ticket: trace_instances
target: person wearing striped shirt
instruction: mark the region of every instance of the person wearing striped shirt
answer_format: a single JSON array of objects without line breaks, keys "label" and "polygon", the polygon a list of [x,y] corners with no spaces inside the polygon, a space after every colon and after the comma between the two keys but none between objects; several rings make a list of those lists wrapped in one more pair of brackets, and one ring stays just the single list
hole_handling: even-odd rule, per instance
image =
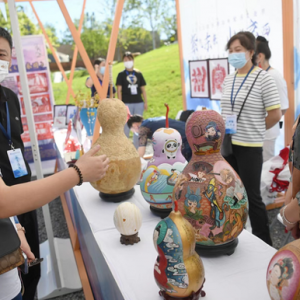
[{"label": "person wearing striped shirt", "polygon": [[252,228],[252,233],[270,245],[272,244],[269,230],[267,212],[260,193],[261,174],[263,161],[262,148],[266,129],[271,128],[278,123],[281,117],[280,103],[278,91],[274,79],[265,71],[255,66],[255,38],[253,34],[249,32],[240,32],[230,38],[227,44],[227,50],[229,50],[229,62],[236,70],[236,72],[227,76],[224,81],[223,86],[221,102],[221,111],[224,121],[236,118],[240,112],[240,116],[236,122],[236,129],[231,138],[232,148],[232,153],[226,157],[224,157],[240,176],[248,194],[249,204],[249,215]]}]

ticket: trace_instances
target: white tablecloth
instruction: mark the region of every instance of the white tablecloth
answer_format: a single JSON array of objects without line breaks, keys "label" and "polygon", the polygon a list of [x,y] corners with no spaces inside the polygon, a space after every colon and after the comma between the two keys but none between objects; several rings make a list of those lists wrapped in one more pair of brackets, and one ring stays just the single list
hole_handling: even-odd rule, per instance
[{"label": "white tablecloth", "polygon": [[[141,242],[132,246],[120,245],[120,233],[114,228],[113,217],[114,211],[119,204],[107,203],[100,199],[98,191],[93,189],[90,184],[86,183],[75,189],[79,202],[89,222],[98,244],[125,299],[130,300],[159,300],[158,288],[154,280],[153,269],[157,254],[152,241],[153,230],[160,219],[152,214],[149,209],[149,205],[143,199],[138,185],[134,196],[129,201],[136,204],[140,209],[143,216],[143,224],[139,234]],[[244,229],[239,238],[239,244],[233,256],[225,256],[214,258],[202,258],[205,267],[206,279],[204,289],[207,294],[205,299],[210,300],[269,300],[266,284],[266,273],[269,262],[277,250],[269,246]]]},{"label": "white tablecloth", "polygon": [[[158,295],[158,288],[154,279],[153,269],[157,254],[153,244],[152,237],[153,231],[160,219],[151,213],[148,205],[141,195],[139,186],[135,186],[136,192],[129,201],[136,204],[141,211],[143,218],[143,223],[139,233],[141,240],[138,244],[125,246],[120,243],[120,233],[114,228],[113,217],[114,211],[119,204],[105,202],[99,198],[99,192],[88,183],[84,183],[83,185],[74,189],[81,207],[91,227],[93,233],[101,251],[123,295],[125,300],[159,300],[163,299]],[[270,300],[266,285],[266,275],[268,264],[276,250],[263,242],[244,229],[239,238],[239,244],[234,254],[230,256],[223,256],[215,258],[202,258],[205,269],[206,277],[204,288],[207,295],[204,299],[209,300]]]}]

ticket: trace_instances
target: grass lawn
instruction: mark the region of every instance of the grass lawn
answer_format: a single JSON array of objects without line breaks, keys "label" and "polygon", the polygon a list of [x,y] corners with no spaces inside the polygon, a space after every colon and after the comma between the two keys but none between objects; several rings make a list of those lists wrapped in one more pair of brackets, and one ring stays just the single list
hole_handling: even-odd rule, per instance
[{"label": "grass lawn", "polygon": [[[135,67],[141,71],[147,83],[148,111],[144,113],[144,117],[146,118],[164,115],[165,111],[164,103],[168,103],[170,107],[170,117],[175,119],[177,112],[183,108],[182,99],[179,53],[178,44],[169,46],[165,46],[156,50],[147,53],[140,56],[135,59]],[[64,81],[61,83],[53,83],[53,87],[55,102],[57,104],[64,104],[66,100],[67,90],[67,86]],[[78,72],[73,80],[73,89],[75,93],[87,90],[84,84],[87,76],[81,77],[75,77],[83,74]],[[119,72],[124,69],[123,63],[119,63],[113,66],[113,72],[114,82],[116,82],[116,78]],[[74,103],[72,96],[70,99],[70,103]]]}]

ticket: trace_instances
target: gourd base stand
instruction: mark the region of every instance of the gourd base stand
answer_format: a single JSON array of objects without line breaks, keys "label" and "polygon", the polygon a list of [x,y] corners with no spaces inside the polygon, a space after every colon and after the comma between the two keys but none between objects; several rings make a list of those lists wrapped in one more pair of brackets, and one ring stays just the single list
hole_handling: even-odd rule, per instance
[{"label": "gourd base stand", "polygon": [[166,209],[160,209],[150,206],[150,209],[152,213],[162,218],[163,219],[167,217],[168,217],[172,210],[172,208]]},{"label": "gourd base stand", "polygon": [[224,255],[228,255],[229,256],[233,254],[238,244],[238,238],[237,238],[232,241],[228,243],[218,246],[206,246],[198,244],[196,244],[196,249],[195,249],[198,255],[206,257],[215,257]]},{"label": "gourd base stand", "polygon": [[129,236],[128,236],[121,234],[121,236],[120,240],[121,244],[128,245],[132,245],[136,243],[140,242],[140,238],[138,236],[138,231],[136,234]]},{"label": "gourd base stand", "polygon": [[130,199],[135,192],[135,190],[133,187],[132,189],[126,192],[115,194],[108,194],[100,192],[99,194],[100,198],[104,200],[106,202],[110,202],[117,203]]},{"label": "gourd base stand", "polygon": [[164,300],[197,300],[201,298],[206,296],[206,293],[202,290],[203,288],[203,284],[202,287],[195,293],[193,292],[190,296],[186,297],[174,297],[169,295],[164,291],[160,291],[159,294],[161,296],[163,296]]}]

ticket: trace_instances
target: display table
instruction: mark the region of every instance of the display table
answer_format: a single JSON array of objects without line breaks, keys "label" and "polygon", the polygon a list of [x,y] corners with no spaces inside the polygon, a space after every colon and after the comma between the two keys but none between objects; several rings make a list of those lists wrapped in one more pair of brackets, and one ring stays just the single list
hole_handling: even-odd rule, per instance
[{"label": "display table", "polygon": [[[99,192],[88,183],[84,183],[81,187],[76,187],[65,194],[68,207],[74,227],[77,232],[81,251],[86,270],[95,299],[110,300],[157,300],[162,299],[158,294],[158,288],[155,282],[153,269],[157,254],[153,244],[152,237],[154,229],[160,219],[151,213],[148,205],[141,195],[139,186],[135,187],[135,194],[129,201],[137,205],[141,211],[143,218],[143,223],[139,233],[141,240],[138,244],[125,246],[120,244],[120,233],[114,228],[113,215],[115,210],[119,204],[105,202],[99,198]],[[251,300],[255,299],[264,300],[270,300],[266,285],[266,273],[269,262],[277,250],[269,246],[244,229],[239,238],[239,244],[233,256],[224,256],[216,258],[202,258],[205,269],[206,279],[204,289],[207,295],[204,299],[211,300]],[[61,149],[62,133],[55,133],[57,147]],[[60,157],[58,166],[60,171],[67,167]]]}]

